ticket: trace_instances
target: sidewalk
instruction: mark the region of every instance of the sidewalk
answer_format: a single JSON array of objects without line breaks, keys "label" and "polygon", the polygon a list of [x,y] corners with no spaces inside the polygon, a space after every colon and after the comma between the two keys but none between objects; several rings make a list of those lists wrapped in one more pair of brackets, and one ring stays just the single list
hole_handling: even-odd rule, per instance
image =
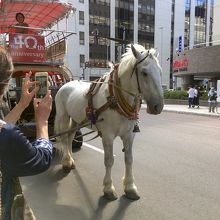
[{"label": "sidewalk", "polygon": [[[181,105],[165,104],[163,110],[165,112],[173,112],[183,114],[192,114],[204,116],[213,117],[220,117],[220,114],[214,113],[209,113],[209,110],[207,106],[200,106],[199,109],[195,108],[188,108],[188,105]],[[146,104],[142,104],[142,108],[146,108]]]},{"label": "sidewalk", "polygon": [[209,113],[209,110],[207,106],[200,106],[199,109],[195,108],[188,108],[188,105],[174,105],[168,104],[170,105],[166,104],[168,105],[164,105],[164,107],[163,111],[166,112],[173,112],[185,114],[193,114],[205,116],[214,117],[220,117],[220,114],[214,113]]}]

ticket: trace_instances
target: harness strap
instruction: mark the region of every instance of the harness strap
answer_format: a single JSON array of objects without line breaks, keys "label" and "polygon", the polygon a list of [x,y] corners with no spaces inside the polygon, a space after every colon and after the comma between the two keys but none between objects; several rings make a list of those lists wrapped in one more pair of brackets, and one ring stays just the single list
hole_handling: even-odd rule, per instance
[{"label": "harness strap", "polygon": [[98,91],[104,81],[104,78],[100,78],[95,81],[95,82],[90,85],[90,88],[86,95],[88,98],[88,105],[86,109],[86,113],[87,117],[91,122],[91,124],[96,124],[96,121],[98,117],[97,116],[95,111],[93,107],[93,97]]},{"label": "harness strap", "polygon": [[[93,92],[96,87],[97,82],[92,83],[89,90],[86,95],[87,95],[88,99],[88,106],[86,109],[87,118],[91,121],[91,124],[95,124],[98,117],[101,113],[109,108],[111,109],[115,109],[118,113],[124,116],[130,120],[134,120],[138,119],[138,112],[140,108],[140,101],[137,101],[136,105],[132,107],[125,99],[121,92],[119,79],[118,78],[118,70],[119,64],[116,64],[114,68],[110,74],[108,82],[109,88],[109,97],[107,97],[107,102],[100,107],[101,108],[95,109],[93,108],[93,104],[92,100],[94,95],[98,92],[97,88],[95,92]],[[98,82],[100,81],[99,79]]]},{"label": "harness strap", "polygon": [[[113,73],[115,72],[116,78],[117,76],[119,64],[116,64],[114,70],[110,73],[109,84],[109,95],[110,93],[109,100],[113,101],[112,102],[115,110],[116,109],[118,112],[118,113],[126,117],[127,118],[131,119],[133,115],[129,114],[122,105],[123,105],[121,101],[119,105],[120,97],[115,97],[114,94],[114,89],[115,88],[114,83]],[[128,103],[125,101],[124,101],[124,102]],[[116,83],[117,85],[117,80]],[[113,89],[113,85],[114,87]]]},{"label": "harness strap", "polygon": [[148,56],[149,54],[149,49],[148,52],[145,57],[144,57],[134,65],[133,70],[131,76],[131,78],[133,74],[135,71],[137,80],[138,88],[139,93],[141,93],[140,84],[139,85],[139,80],[137,72],[137,65],[144,61]]},{"label": "harness strap", "polygon": [[[122,94],[122,91],[118,88],[116,86],[115,91],[116,89],[115,95],[118,101],[119,101],[119,105],[123,110],[127,116],[131,119],[137,119],[138,117],[138,113],[140,109],[141,105],[140,104],[140,100],[135,100],[135,104],[136,105],[132,106],[127,102]],[[116,71],[115,74],[115,78],[116,84],[120,86],[120,79],[118,77],[118,71]],[[135,97],[136,99],[136,96]]]}]

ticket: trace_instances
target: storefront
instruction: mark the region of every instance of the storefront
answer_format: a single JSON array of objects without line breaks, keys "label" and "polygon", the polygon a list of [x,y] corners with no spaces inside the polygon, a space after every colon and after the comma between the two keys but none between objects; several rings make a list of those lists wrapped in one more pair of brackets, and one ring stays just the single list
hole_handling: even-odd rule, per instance
[{"label": "storefront", "polygon": [[191,50],[185,51],[179,54],[174,58],[173,67],[173,76],[176,77],[180,77],[181,79],[181,89],[187,89],[189,85],[194,85],[198,83],[208,82],[208,86],[217,86],[217,82],[220,78],[220,45],[214,45],[216,46],[211,46],[199,48],[195,48]]}]

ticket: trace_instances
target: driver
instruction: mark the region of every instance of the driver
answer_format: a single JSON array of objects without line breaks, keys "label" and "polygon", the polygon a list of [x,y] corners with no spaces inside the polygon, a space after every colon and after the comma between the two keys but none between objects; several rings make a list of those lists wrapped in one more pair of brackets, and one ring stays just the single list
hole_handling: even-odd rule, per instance
[{"label": "driver", "polygon": [[28,34],[28,28],[21,28],[24,27],[29,27],[29,26],[28,24],[24,22],[25,18],[24,14],[20,12],[16,14],[16,18],[15,16],[17,22],[19,22],[14,26],[18,26],[20,27],[16,27],[16,33],[19,33]]}]

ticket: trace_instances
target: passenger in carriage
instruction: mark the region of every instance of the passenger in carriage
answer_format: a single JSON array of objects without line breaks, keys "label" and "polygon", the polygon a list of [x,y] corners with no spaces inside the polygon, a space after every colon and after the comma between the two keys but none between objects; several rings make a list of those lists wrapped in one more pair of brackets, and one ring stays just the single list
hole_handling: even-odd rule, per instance
[{"label": "passenger in carriage", "polygon": [[[18,23],[14,26],[22,26],[20,27],[16,27],[16,33],[28,34],[29,32],[28,28],[26,27],[30,27],[29,26],[28,24],[24,22],[25,18],[24,14],[19,12],[19,13],[16,14],[16,20]],[[23,27],[24,27],[26,28],[22,28]]]},{"label": "passenger in carriage", "polygon": [[[0,170],[2,174],[2,186],[0,191],[2,203],[2,217],[0,214],[0,219],[6,220],[7,219],[17,219],[15,215],[12,218],[13,213],[17,213],[23,210],[21,207],[21,203],[26,213],[27,213],[33,217],[27,219],[34,219],[31,209],[26,205],[21,190],[19,181],[17,177],[22,176],[36,175],[43,172],[49,168],[52,157],[52,151],[53,147],[51,142],[48,139],[48,119],[52,106],[52,98],[49,91],[39,104],[34,98],[34,104],[36,128],[36,142],[31,143],[19,129],[15,124],[26,107],[28,106],[38,89],[39,88],[35,88],[30,92],[29,90],[36,82],[30,82],[30,77],[31,73],[27,74],[23,83],[21,98],[19,102],[3,120],[0,120]],[[0,48],[0,102],[10,80],[13,70],[13,66],[11,56],[2,48]],[[1,176],[0,178],[0,184],[1,182]]]}]

